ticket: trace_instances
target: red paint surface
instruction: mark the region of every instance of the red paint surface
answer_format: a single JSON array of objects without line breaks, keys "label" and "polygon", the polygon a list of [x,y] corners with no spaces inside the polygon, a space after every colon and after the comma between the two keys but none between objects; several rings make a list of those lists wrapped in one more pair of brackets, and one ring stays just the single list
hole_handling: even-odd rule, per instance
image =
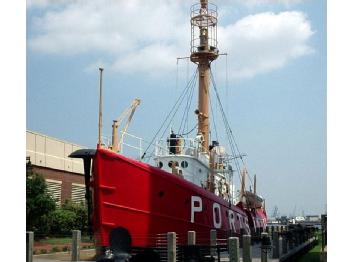
[{"label": "red paint surface", "polygon": [[[95,236],[98,246],[109,246],[109,232],[115,227],[124,227],[130,232],[132,239],[132,246],[139,247],[152,247],[157,246],[156,241],[160,235],[169,232],[177,232],[179,243],[186,243],[187,230],[197,231],[197,243],[209,244],[209,231],[214,228],[213,221],[213,203],[220,204],[222,223],[221,227],[217,232],[218,238],[225,237],[230,229],[228,217],[228,209],[234,210],[235,216],[239,214],[248,219],[249,223],[256,216],[262,218],[266,222],[266,215],[264,211],[249,212],[231,204],[212,193],[185,180],[160,169],[138,161],[130,159],[103,148],[98,148],[93,161],[93,175],[91,183],[93,194],[93,223]],[[195,222],[191,224],[191,196],[199,196],[202,200],[203,211],[195,214]],[[235,234],[240,235],[240,222],[235,219]]]}]

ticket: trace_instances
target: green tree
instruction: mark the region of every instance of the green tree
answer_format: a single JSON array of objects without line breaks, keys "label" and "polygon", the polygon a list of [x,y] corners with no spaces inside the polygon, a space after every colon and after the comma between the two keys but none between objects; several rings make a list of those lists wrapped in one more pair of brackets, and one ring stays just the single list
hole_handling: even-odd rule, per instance
[{"label": "green tree", "polygon": [[29,162],[27,165],[26,190],[26,224],[27,230],[34,231],[39,235],[43,234],[47,234],[49,230],[49,216],[51,212],[55,210],[55,202],[51,195],[47,192],[47,186],[44,179],[41,175],[33,173],[32,169]]}]

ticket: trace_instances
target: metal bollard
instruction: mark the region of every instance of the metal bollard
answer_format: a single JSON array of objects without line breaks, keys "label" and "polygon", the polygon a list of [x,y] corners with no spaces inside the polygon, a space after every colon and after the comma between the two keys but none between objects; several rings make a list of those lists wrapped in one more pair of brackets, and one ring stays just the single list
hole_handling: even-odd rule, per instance
[{"label": "metal bollard", "polygon": [[210,232],[210,247],[211,245],[210,252],[211,256],[216,256],[217,252],[216,248],[217,242],[217,234],[216,230],[212,229]]},{"label": "metal bollard", "polygon": [[30,231],[27,231],[26,234],[26,262],[32,262],[33,260],[33,253],[34,237],[34,232]]},{"label": "metal bollard", "polygon": [[240,262],[239,242],[239,238],[237,237],[231,237],[229,238],[228,239],[228,248],[229,258],[229,262]]},{"label": "metal bollard", "polygon": [[170,262],[176,262],[177,258],[176,251],[176,233],[174,232],[168,232],[167,235],[167,261]]},{"label": "metal bollard", "polygon": [[274,232],[273,235],[273,259],[279,258],[279,236],[278,232]]},{"label": "metal bollard", "polygon": [[282,254],[286,254],[287,252],[288,247],[287,242],[287,238],[285,234],[282,239]]},{"label": "metal bollard", "polygon": [[79,230],[72,230],[72,246],[71,261],[79,261],[80,259],[80,251],[81,235],[81,231]]},{"label": "metal bollard", "polygon": [[252,258],[251,241],[251,236],[249,235],[244,235],[243,238],[243,262],[252,262]]},{"label": "metal bollard", "polygon": [[188,231],[188,245],[195,245],[196,243],[196,232],[194,231]]},{"label": "metal bollard", "polygon": [[262,233],[261,236],[262,241],[261,244],[261,262],[268,262],[268,253],[270,248],[270,244],[268,247],[268,241],[270,242],[268,233]]}]

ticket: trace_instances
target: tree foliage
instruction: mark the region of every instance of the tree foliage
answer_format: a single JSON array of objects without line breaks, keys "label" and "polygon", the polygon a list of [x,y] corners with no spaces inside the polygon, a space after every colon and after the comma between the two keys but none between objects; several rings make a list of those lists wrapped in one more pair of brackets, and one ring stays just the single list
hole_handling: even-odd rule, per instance
[{"label": "tree foliage", "polygon": [[30,163],[27,166],[26,191],[26,226],[28,231],[34,231],[37,237],[48,236],[64,236],[71,235],[71,230],[81,230],[83,234],[87,232],[88,222],[87,206],[82,202],[77,204],[67,200],[61,207],[56,207],[55,201],[52,196],[48,193],[47,186],[44,178],[40,175],[33,172]]},{"label": "tree foliage", "polygon": [[40,175],[33,173],[31,169],[27,169],[26,188],[26,222],[27,230],[34,231],[39,234],[47,234],[49,230],[48,219],[51,212],[55,210],[55,202],[51,195],[47,192],[47,186],[43,177]]}]

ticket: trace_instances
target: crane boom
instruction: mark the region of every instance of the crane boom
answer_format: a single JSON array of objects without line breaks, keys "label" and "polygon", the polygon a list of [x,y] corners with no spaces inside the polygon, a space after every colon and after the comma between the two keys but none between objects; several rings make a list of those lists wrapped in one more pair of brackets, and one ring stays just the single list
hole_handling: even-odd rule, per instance
[{"label": "crane boom", "polygon": [[[119,152],[124,139],[125,134],[128,128],[136,109],[139,104],[140,104],[141,100],[137,98],[135,98],[132,102],[129,107],[125,109],[117,119],[113,120],[112,131],[112,145],[111,149],[116,152]],[[128,115],[128,117],[127,121],[122,131],[122,133],[120,141],[118,141],[118,133],[117,131],[120,124]]]}]

